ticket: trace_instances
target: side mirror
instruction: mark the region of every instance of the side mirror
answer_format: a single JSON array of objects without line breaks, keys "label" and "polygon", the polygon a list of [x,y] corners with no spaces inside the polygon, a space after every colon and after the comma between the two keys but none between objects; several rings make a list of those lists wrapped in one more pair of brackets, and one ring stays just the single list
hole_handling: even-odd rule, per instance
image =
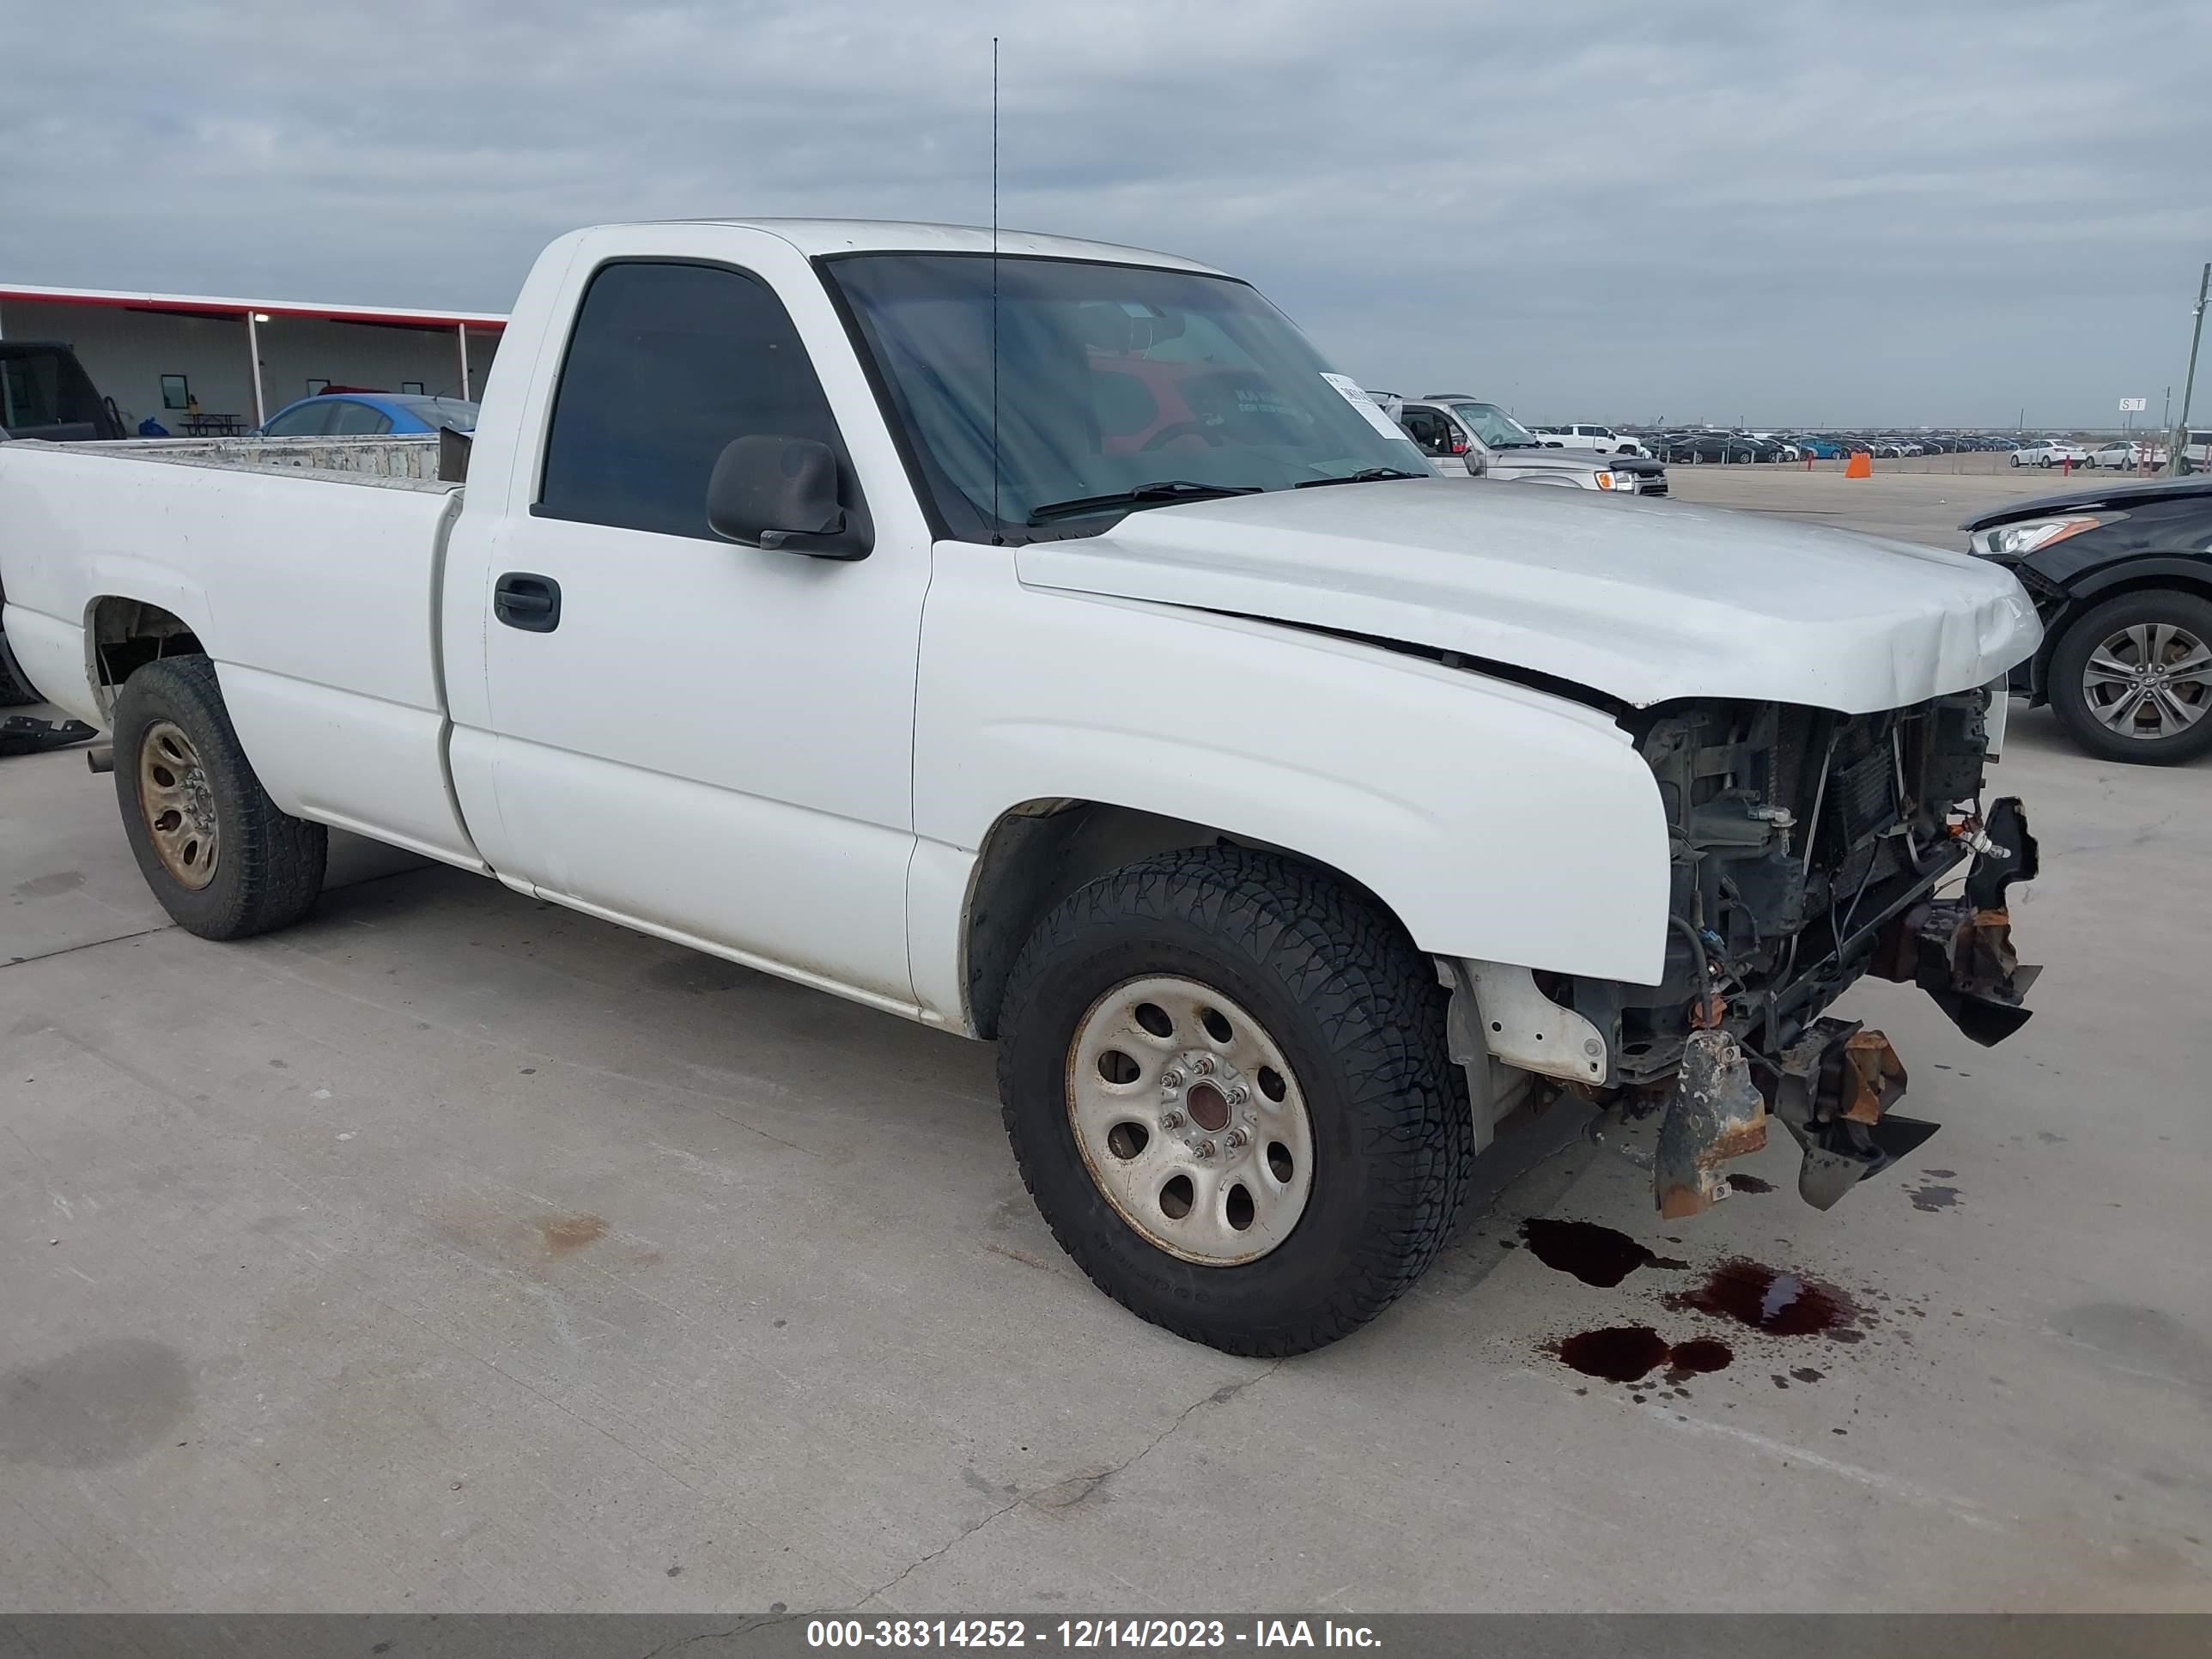
[{"label": "side mirror", "polygon": [[779,434],[751,434],[732,441],[719,455],[707,488],[707,517],[709,526],[720,535],[763,548],[836,559],[855,560],[867,556],[872,543],[864,517],[847,512],[840,499],[838,459],[833,450],[818,441]]}]

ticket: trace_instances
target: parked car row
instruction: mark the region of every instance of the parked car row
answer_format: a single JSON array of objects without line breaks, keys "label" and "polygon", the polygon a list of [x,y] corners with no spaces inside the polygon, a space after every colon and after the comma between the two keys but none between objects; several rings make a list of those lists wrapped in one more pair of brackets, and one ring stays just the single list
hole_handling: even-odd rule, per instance
[{"label": "parked car row", "polygon": [[1841,459],[1862,452],[1878,459],[2008,449],[2014,442],[2011,437],[1982,434],[1922,434],[1909,437],[1895,434],[1848,433],[1818,434],[1700,428],[1659,430],[1638,434],[1646,451],[1668,461],[1743,464]]}]

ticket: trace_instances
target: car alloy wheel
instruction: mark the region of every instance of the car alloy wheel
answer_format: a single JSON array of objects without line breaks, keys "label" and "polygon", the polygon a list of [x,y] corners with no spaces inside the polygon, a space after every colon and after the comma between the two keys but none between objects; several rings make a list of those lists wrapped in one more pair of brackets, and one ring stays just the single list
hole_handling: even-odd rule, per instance
[{"label": "car alloy wheel", "polygon": [[2081,675],[2081,694],[2091,714],[2115,734],[2140,742],[2174,738],[2197,726],[2212,707],[2212,647],[2189,630],[2172,623],[2142,622],[2130,624],[2107,636],[2088,657]]}]

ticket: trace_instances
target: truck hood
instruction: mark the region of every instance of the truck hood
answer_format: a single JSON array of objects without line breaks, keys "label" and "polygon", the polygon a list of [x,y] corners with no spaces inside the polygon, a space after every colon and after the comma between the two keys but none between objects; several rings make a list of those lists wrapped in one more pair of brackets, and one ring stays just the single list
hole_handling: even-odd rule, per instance
[{"label": "truck hood", "polygon": [[1857,714],[1899,707],[1990,682],[2034,650],[2041,634],[2032,604],[2010,573],[1962,553],[1675,502],[1486,481],[1436,479],[1279,491],[1137,511],[1097,538],[1028,544],[1016,554],[1019,580],[1034,587],[1203,609],[1447,651],[1544,675],[1640,707],[1692,696],[1786,702]]}]

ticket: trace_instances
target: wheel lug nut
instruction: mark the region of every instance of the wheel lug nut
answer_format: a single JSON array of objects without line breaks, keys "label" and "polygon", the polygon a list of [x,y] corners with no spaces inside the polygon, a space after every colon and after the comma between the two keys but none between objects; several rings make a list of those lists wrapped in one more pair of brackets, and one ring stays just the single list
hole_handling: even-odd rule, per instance
[{"label": "wheel lug nut", "polygon": [[1238,1084],[1231,1086],[1227,1091],[1227,1099],[1233,1107],[1243,1104],[1249,1097],[1249,1091],[1244,1085]]},{"label": "wheel lug nut", "polygon": [[1192,1069],[1198,1076],[1209,1076],[1214,1072],[1214,1064],[1211,1057],[1200,1055],[1192,1062]]},{"label": "wheel lug nut", "polygon": [[1171,1066],[1165,1070],[1162,1078],[1163,1085],[1166,1088],[1172,1090],[1180,1088],[1185,1080],[1184,1074],[1180,1068]]},{"label": "wheel lug nut", "polygon": [[1238,1151],[1247,1144],[1247,1139],[1243,1129],[1232,1129],[1224,1138],[1224,1146],[1230,1152]]},{"label": "wheel lug nut", "polygon": [[1160,1121],[1163,1129],[1172,1130],[1180,1127],[1184,1121],[1182,1112],[1175,1110],[1170,1110],[1163,1114]]},{"label": "wheel lug nut", "polygon": [[1209,1159],[1215,1156],[1217,1150],[1215,1143],[1210,1139],[1200,1139],[1194,1150],[1195,1155],[1201,1160]]}]

